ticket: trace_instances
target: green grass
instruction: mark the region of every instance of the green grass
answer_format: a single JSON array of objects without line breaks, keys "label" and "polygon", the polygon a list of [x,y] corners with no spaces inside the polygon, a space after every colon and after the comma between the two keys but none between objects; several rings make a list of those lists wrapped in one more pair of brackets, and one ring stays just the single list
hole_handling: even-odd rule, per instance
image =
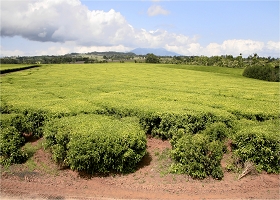
[{"label": "green grass", "polygon": [[107,64],[84,64],[80,65],[74,64],[51,65],[1,76],[1,99],[9,105],[17,109],[22,109],[28,107],[44,109],[52,112],[67,113],[93,112],[105,106],[109,107],[130,109],[140,111],[166,112],[181,113],[192,111],[205,112],[211,112],[220,115],[231,115],[232,113],[251,114],[256,114],[261,113],[273,116],[279,116],[278,108],[279,106],[279,84],[246,78],[241,75],[241,70],[217,67],[200,67],[192,66],[162,65],[126,63],[109,63]]}]

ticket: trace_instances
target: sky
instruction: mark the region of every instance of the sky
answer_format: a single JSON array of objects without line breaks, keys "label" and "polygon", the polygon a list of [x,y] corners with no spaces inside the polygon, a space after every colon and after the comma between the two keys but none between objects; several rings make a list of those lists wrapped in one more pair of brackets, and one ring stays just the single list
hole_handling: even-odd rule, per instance
[{"label": "sky", "polygon": [[256,53],[260,56],[280,57],[279,13],[280,7],[279,1],[260,1],[256,0],[238,1],[231,0],[217,1],[203,0],[205,1],[175,0],[113,0],[109,1],[93,0],[1,0],[1,57],[8,56],[63,55],[69,53],[86,53],[96,51],[110,51],[127,52],[137,48],[164,48],[182,55],[191,56],[195,55],[200,56],[230,55],[237,56],[241,53],[245,57]]}]

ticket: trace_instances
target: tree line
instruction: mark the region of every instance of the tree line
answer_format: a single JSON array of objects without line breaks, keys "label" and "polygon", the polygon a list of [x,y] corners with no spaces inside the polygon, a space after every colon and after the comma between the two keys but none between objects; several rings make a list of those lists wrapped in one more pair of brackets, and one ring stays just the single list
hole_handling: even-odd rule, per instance
[{"label": "tree line", "polygon": [[259,64],[265,65],[269,63],[270,64],[274,66],[279,66],[279,58],[265,57],[261,57],[256,54],[258,53],[253,53],[255,54],[243,58],[241,53],[239,56],[235,57],[231,55],[211,56],[212,57],[202,56],[164,56],[160,57],[153,54],[147,54],[146,61],[148,63],[155,63],[176,64],[201,65],[206,66],[218,66],[222,67],[239,68],[244,68],[248,66]]},{"label": "tree line", "polygon": [[55,55],[49,56],[50,55],[42,56],[22,56],[4,57],[0,58],[1,64],[51,64],[74,63],[78,62],[89,63],[111,62],[118,61],[125,61],[134,59],[135,63],[140,62],[154,63],[173,64],[203,65],[204,66],[217,66],[235,68],[244,68],[248,66],[259,64],[265,65],[269,63],[271,65],[275,66],[279,66],[279,58],[267,57],[260,57],[255,53],[244,58],[241,54],[235,57],[231,55],[211,56],[210,57],[206,56],[158,56],[151,53],[146,55],[137,55],[130,52],[126,53],[118,52],[91,52],[84,54],[74,53],[56,56]]}]

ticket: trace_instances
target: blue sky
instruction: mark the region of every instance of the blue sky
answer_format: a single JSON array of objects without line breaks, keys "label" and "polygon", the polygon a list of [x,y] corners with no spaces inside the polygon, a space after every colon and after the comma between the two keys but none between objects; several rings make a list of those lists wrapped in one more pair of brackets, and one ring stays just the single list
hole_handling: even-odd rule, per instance
[{"label": "blue sky", "polygon": [[57,55],[75,52],[85,53],[95,51],[129,51],[137,47],[150,48],[163,48],[184,55],[204,55],[208,56],[230,54],[236,56],[241,53],[245,56],[256,53],[261,56],[279,57],[280,46],[279,31],[279,1],[161,1],[157,0],[127,1],[65,0],[27,0],[21,1],[1,0],[1,56],[34,55]]}]

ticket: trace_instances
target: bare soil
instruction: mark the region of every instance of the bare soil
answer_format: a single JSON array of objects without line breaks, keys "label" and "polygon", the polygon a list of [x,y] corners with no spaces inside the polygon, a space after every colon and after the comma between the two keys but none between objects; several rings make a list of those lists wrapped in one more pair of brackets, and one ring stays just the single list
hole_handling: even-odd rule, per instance
[{"label": "bare soil", "polygon": [[[279,190],[279,175],[263,173],[252,175],[248,175],[239,180],[238,179],[239,174],[225,171],[223,180],[217,180],[210,178],[202,180],[195,180],[186,175],[177,175],[165,173],[170,161],[165,156],[166,149],[171,148],[169,142],[160,140],[153,138],[148,138],[147,149],[148,153],[139,164],[137,172],[125,175],[119,174],[113,174],[106,176],[100,176],[98,175],[90,176],[86,174],[75,172],[69,169],[60,169],[51,159],[51,153],[40,148],[28,162],[22,165],[14,165],[7,169],[1,168],[1,199],[99,199],[103,200],[120,199],[184,199],[280,199]],[[224,166],[229,155],[226,154],[221,164]],[[36,145],[37,141],[31,145]]]}]

